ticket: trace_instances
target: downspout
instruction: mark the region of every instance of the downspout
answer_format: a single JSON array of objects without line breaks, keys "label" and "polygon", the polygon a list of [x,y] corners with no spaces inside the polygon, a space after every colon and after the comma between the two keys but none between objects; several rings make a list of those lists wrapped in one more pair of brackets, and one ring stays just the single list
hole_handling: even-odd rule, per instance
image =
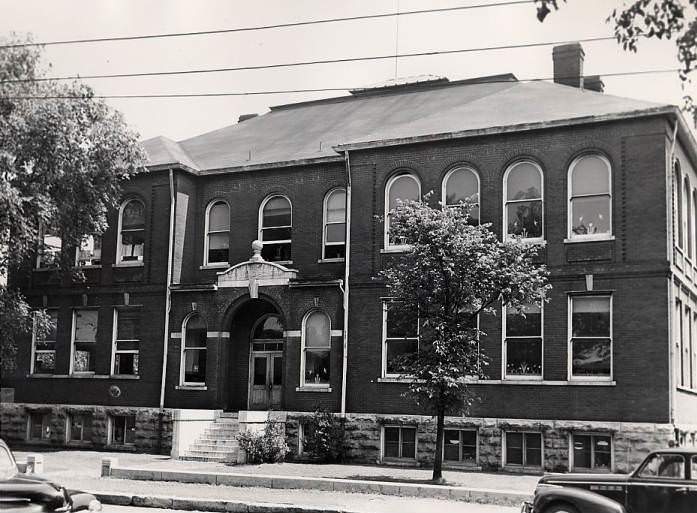
[{"label": "downspout", "polygon": [[341,416],[345,417],[346,411],[347,375],[348,353],[348,337],[349,315],[349,281],[350,267],[351,215],[351,173],[349,153],[346,149],[344,153],[346,168],[347,179],[346,196],[346,221],[345,244],[345,268],[343,284],[343,332],[342,373]]},{"label": "downspout", "polygon": [[171,308],[171,284],[173,261],[173,251],[175,218],[175,198],[173,169],[169,168],[170,207],[169,231],[167,272],[166,285],[165,308],[162,367],[160,399],[159,406],[161,417],[164,409],[167,361],[168,359],[169,327],[169,320]]},{"label": "downspout", "polygon": [[[672,140],[668,160],[667,176],[668,180],[667,195],[667,200],[666,204],[670,206],[668,210],[669,214],[667,224],[667,243],[669,267],[671,271],[668,278],[668,327],[669,349],[669,367],[668,371],[669,381],[669,422],[674,424],[675,416],[675,392],[677,385],[677,377],[675,374],[675,365],[677,356],[674,349],[675,347],[674,341],[676,320],[674,316],[675,300],[674,285],[672,271],[674,259],[674,227],[675,217],[673,209],[674,207],[674,194],[681,194],[682,184],[676,184],[673,171],[674,167],[676,142],[679,122],[678,116],[676,114]],[[677,191],[672,191],[674,183]],[[681,311],[678,315],[683,315]]]}]

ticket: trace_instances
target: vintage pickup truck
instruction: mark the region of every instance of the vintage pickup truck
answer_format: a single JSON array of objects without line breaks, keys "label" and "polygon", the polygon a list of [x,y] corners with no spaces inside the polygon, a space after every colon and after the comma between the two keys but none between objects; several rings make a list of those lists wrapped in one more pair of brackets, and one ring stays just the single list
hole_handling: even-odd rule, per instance
[{"label": "vintage pickup truck", "polygon": [[627,474],[547,474],[539,480],[532,503],[526,502],[521,506],[521,513],[697,513],[697,448],[673,448],[650,453],[634,472]]}]

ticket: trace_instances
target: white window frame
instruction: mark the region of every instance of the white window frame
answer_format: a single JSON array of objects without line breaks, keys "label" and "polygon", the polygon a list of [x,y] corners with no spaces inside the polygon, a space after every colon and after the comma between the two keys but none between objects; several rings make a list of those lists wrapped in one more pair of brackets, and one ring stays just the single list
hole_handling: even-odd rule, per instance
[{"label": "white window frame", "polygon": [[[504,240],[512,239],[514,235],[508,233],[508,218],[507,207],[510,203],[514,203],[540,201],[541,205],[541,237],[526,237],[521,240],[532,243],[544,241],[546,233],[545,226],[544,172],[539,164],[533,160],[529,159],[523,159],[512,163],[506,170],[503,177],[503,228]],[[532,199],[508,200],[508,179],[511,172],[515,167],[522,164],[530,164],[538,171],[540,178],[540,197],[536,199]]]},{"label": "white window frame", "polygon": [[[112,350],[110,372],[111,376],[125,376],[140,377],[141,371],[140,351],[141,339],[118,339],[118,325],[119,309],[124,310],[128,308],[115,307],[113,311],[112,340]],[[117,354],[134,354],[138,355],[138,373],[134,374],[115,374],[115,363]],[[138,342],[138,350],[121,350],[117,351],[117,341],[130,342]]]},{"label": "white window frame", "polygon": [[[330,388],[331,384],[331,366],[330,369],[330,383],[309,383],[305,381],[306,357],[307,350],[306,343],[306,323],[310,316],[318,312],[327,318],[329,327],[329,336],[328,345],[330,364],[332,355],[331,347],[332,343],[332,333],[331,318],[325,311],[318,309],[313,309],[306,313],[302,320],[301,341],[301,353],[300,376],[300,388]],[[319,348],[311,348],[315,350]]]},{"label": "white window frame", "polygon": [[[292,240],[293,218],[293,206],[291,201],[285,194],[273,194],[266,197],[262,202],[259,208],[258,215],[258,239],[264,246],[268,244],[291,244],[291,260],[273,262],[278,264],[287,263],[292,263]],[[285,239],[265,241],[263,237],[263,216],[265,207],[269,201],[278,197],[283,198],[287,200],[290,207],[290,217],[291,215],[290,225],[267,227],[270,228],[291,228],[291,239]]]},{"label": "white window frame", "polygon": [[[381,378],[409,378],[409,376],[405,374],[395,373],[388,374],[387,371],[387,320],[388,304],[392,301],[389,299],[382,299],[382,310],[383,314],[382,323],[382,355]],[[417,335],[415,338],[417,339],[417,352],[420,346],[420,320],[417,316]],[[406,337],[405,339],[410,339],[415,337]]]},{"label": "white window frame", "polygon": [[684,242],[685,256],[688,262],[692,263],[693,255],[693,241],[692,212],[694,208],[692,204],[690,179],[687,173],[686,173],[683,179],[683,184],[682,186],[684,195],[683,206],[684,211],[683,216],[684,228],[683,226],[684,236]]},{"label": "white window frame", "polygon": [[[31,356],[30,367],[30,375],[55,375],[56,367],[56,344],[58,340],[53,340],[53,350],[37,350],[36,347],[37,340],[36,335],[36,313],[34,313],[32,320],[32,342],[30,356]],[[35,373],[35,356],[40,353],[54,353],[54,374]],[[56,339],[58,338],[58,325],[59,317],[58,319],[59,309],[57,308],[49,308],[51,309],[46,309],[47,313],[55,312],[56,316]]]},{"label": "white window frame", "polygon": [[[544,377],[544,350],[545,346],[544,337],[544,303],[540,304],[541,326],[541,331],[539,336],[515,336],[507,337],[507,313],[508,307],[502,306],[502,321],[502,375],[504,380],[515,380],[526,381],[531,380],[542,381]],[[513,374],[509,375],[507,372],[507,362],[508,358],[507,349],[508,345],[507,338],[526,339],[541,339],[541,371],[539,376],[535,375],[517,375]]]},{"label": "white window frame", "polygon": [[416,182],[418,189],[418,198],[421,199],[421,183],[418,177],[413,172],[403,172],[396,174],[389,179],[385,186],[384,193],[384,247],[386,251],[393,251],[395,252],[404,251],[409,248],[409,244],[391,244],[389,238],[389,228],[390,224],[389,219],[389,214],[390,210],[389,205],[389,196],[390,190],[395,181],[404,177],[408,177]]},{"label": "white window frame", "polygon": [[[544,435],[542,431],[525,430],[521,431],[517,430],[512,430],[508,431],[504,431],[502,439],[502,458],[504,467],[525,468],[532,468],[537,469],[544,468],[545,459],[544,442]],[[518,434],[522,434],[522,455],[523,459],[522,464],[507,462],[507,438],[509,433]],[[539,435],[540,439],[540,465],[531,465],[527,463],[527,444],[525,435]]]},{"label": "white window frame", "polygon": [[[475,427],[471,428],[461,427],[451,427],[445,426],[444,429],[443,441],[441,449],[442,453],[442,461],[444,465],[454,465],[469,466],[471,465],[463,461],[462,456],[462,439],[461,432],[473,432],[475,435],[475,460],[473,466],[477,466],[479,463],[479,430]],[[450,460],[445,458],[445,431],[457,431],[459,434],[459,453],[458,460]]]},{"label": "white window frame", "polygon": [[202,317],[200,318],[205,322],[207,330],[207,324],[199,312],[192,312],[186,316],[182,323],[181,335],[182,334],[181,340],[180,361],[180,372],[179,385],[183,387],[197,387],[206,388],[206,381],[200,382],[187,382],[185,379],[186,349],[194,350],[200,350],[202,349],[206,351],[206,359],[208,355],[207,341],[205,346],[201,347],[186,347],[187,327],[189,321],[196,316]]},{"label": "white window frame", "polygon": [[448,207],[457,206],[457,204],[447,205],[447,184],[452,175],[459,171],[469,171],[475,176],[477,184],[477,189],[476,193],[477,197],[477,202],[472,204],[477,206],[479,213],[477,225],[481,225],[481,180],[478,172],[473,167],[462,165],[464,166],[458,166],[451,169],[446,173],[442,181],[441,190],[441,195],[443,207]]},{"label": "white window frame", "polygon": [[331,196],[335,193],[340,191],[344,193],[346,200],[347,198],[347,190],[343,187],[336,187],[327,192],[324,198],[323,205],[322,251],[322,260],[327,261],[335,261],[340,262],[345,261],[345,257],[333,258],[326,258],[326,252],[327,246],[342,246],[346,247],[346,235],[343,243],[331,242],[327,242],[327,227],[331,224],[342,224],[346,225],[346,220],[347,206],[345,202],[344,207],[344,223],[332,222],[333,223],[328,222],[328,203]]},{"label": "white window frame", "polygon": [[[594,468],[595,458],[594,439],[596,436],[607,437],[610,439],[610,447],[611,465],[607,472],[614,472],[615,466],[615,445],[613,433],[594,432],[572,432],[569,437],[569,472],[598,472],[598,469]],[[590,436],[591,440],[590,446],[591,452],[591,468],[581,467],[577,467],[574,460],[574,437],[578,435],[583,436]],[[600,472],[604,472],[606,471],[601,469]]]},{"label": "white window frame", "polygon": [[[415,462],[418,461],[418,445],[419,439],[418,426],[412,425],[400,425],[388,424],[381,427],[381,461],[411,461]],[[387,456],[385,454],[385,447],[386,441],[385,430],[388,428],[395,428],[399,429],[399,457]],[[402,446],[403,442],[402,431],[404,429],[413,429],[415,434],[414,453],[413,457],[404,457],[402,454]]]},{"label": "white window frame", "polygon": [[[75,336],[76,334],[77,312],[88,310],[97,312],[97,320],[99,316],[99,310],[95,307],[81,307],[79,308],[73,308],[71,316],[71,337],[70,352],[69,375],[94,375],[96,371],[75,371],[74,368],[75,342],[76,344]],[[97,341],[96,332],[95,334],[95,338],[94,343],[96,352]]]},{"label": "white window frame", "polygon": [[[204,242],[203,265],[205,267],[228,267],[230,255],[229,254],[230,246],[229,242],[230,226],[230,216],[231,210],[228,202],[223,199],[217,198],[210,201],[207,206],[205,211],[204,226]],[[210,262],[209,258],[210,238],[211,234],[228,233],[228,260],[224,262]],[[223,203],[227,208],[228,212],[228,230],[220,230],[210,231],[210,214],[212,207],[219,203]]]},{"label": "white window frame", "polygon": [[[604,155],[597,153],[584,153],[573,160],[569,167],[567,175],[567,234],[568,240],[580,241],[589,240],[611,240],[613,237],[613,220],[612,211],[613,207],[612,186],[612,167],[609,161]],[[588,198],[591,197],[607,197],[609,202],[609,225],[610,229],[609,233],[587,234],[575,234],[572,229],[573,219],[572,200],[578,198]],[[599,159],[606,165],[608,173],[608,193],[597,193],[577,195],[573,195],[573,172],[580,161],[589,157],[595,157]]]},{"label": "white window frame", "polygon": [[[50,414],[46,412],[42,413],[43,412],[30,411],[27,417],[26,432],[26,441],[41,441],[50,440],[50,426],[48,432],[46,428],[50,423]],[[42,419],[41,425],[42,427],[41,432],[41,436],[38,438],[32,438],[32,429],[33,425],[32,416],[36,414],[37,415],[41,415]]]},{"label": "white window frame", "polygon": [[[89,438],[85,439],[84,419],[92,414],[88,413],[77,412],[75,413],[69,413],[66,418],[66,424],[65,439],[66,443],[81,444],[92,442]],[[83,425],[81,431],[81,439],[72,439],[72,429],[73,423],[76,417],[80,417],[83,421]],[[94,418],[92,415],[92,421]]]},{"label": "white window frame", "polygon": [[[143,255],[139,260],[123,261],[122,228],[123,214],[126,206],[131,202],[137,201],[143,205],[144,228],[142,230],[145,239],[147,220],[145,205],[145,202],[138,198],[130,198],[123,201],[119,209],[117,232],[117,251],[116,266],[140,266],[144,265],[145,251],[145,241],[143,245]],[[140,230],[127,230],[130,231],[142,231]]]},{"label": "white window frame", "polygon": [[62,238],[52,233],[46,233],[42,227],[40,227],[39,232],[39,238],[38,243],[39,247],[36,256],[35,269],[39,270],[48,269],[54,269],[59,266],[57,262],[51,265],[41,265],[43,264],[42,260],[45,253],[45,237],[56,237],[61,243],[61,248],[57,253],[60,260],[60,253],[64,250]]},{"label": "white window frame", "polygon": [[[609,293],[589,293],[585,294],[568,294],[567,329],[567,381],[592,381],[609,382],[613,381],[614,377],[614,317],[613,313],[614,309],[614,304],[613,294]],[[572,323],[573,309],[573,298],[585,298],[587,297],[600,297],[609,298],[610,310],[610,328],[609,337],[577,337],[586,339],[589,338],[610,339],[610,376],[573,376],[573,348],[572,344],[573,336],[573,327]]]},{"label": "white window frame", "polygon": [[683,225],[684,221],[683,206],[683,201],[682,197],[683,191],[683,182],[680,161],[676,159],[673,166],[673,180],[675,208],[675,214],[677,218],[674,223],[676,231],[675,244],[678,249],[682,253],[684,241]]},{"label": "white window frame", "polygon": [[[80,268],[100,268],[102,260],[101,247],[100,252],[99,264],[92,264],[93,259],[92,258],[82,261],[89,262],[81,265],[80,254],[82,243],[77,247],[75,249],[75,267]],[[83,237],[83,240],[90,238],[93,240],[93,245],[95,240],[99,239],[102,244],[103,240],[102,236],[90,234]]]},{"label": "white window frame", "polygon": [[135,440],[132,442],[126,442],[126,422],[124,419],[124,438],[123,443],[118,443],[114,441],[114,424],[117,417],[119,418],[123,417],[125,419],[129,417],[133,417],[134,422],[133,424],[135,429],[137,423],[136,414],[121,414],[115,415],[109,414],[108,417],[108,438],[107,438],[109,446],[128,447],[135,446]]}]

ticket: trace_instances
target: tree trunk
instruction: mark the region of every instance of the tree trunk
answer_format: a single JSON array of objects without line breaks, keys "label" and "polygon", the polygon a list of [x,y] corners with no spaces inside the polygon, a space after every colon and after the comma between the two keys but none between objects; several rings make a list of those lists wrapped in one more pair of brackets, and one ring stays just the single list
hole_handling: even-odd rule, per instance
[{"label": "tree trunk", "polygon": [[442,475],[443,446],[444,432],[444,424],[445,410],[444,406],[438,406],[437,414],[436,435],[436,448],[434,458],[434,462],[432,479],[434,482],[441,483],[444,481]]}]

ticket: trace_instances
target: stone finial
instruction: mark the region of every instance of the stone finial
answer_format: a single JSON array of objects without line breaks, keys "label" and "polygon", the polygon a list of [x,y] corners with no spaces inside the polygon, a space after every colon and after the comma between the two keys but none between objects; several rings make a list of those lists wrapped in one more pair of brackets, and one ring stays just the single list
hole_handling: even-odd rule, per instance
[{"label": "stone finial", "polygon": [[263,246],[262,242],[258,240],[254,240],[252,243],[252,248],[253,254],[251,258],[251,261],[256,262],[264,262],[264,260],[262,256],[261,257],[261,252],[263,248]]}]

